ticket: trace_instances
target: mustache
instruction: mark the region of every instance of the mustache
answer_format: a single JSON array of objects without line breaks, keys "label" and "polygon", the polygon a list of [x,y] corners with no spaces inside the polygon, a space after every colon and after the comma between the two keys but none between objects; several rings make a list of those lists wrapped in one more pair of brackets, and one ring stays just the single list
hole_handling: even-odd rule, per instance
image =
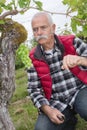
[{"label": "mustache", "polygon": [[41,39],[48,39],[48,36],[46,35],[43,35],[35,37],[34,38],[37,42]]}]

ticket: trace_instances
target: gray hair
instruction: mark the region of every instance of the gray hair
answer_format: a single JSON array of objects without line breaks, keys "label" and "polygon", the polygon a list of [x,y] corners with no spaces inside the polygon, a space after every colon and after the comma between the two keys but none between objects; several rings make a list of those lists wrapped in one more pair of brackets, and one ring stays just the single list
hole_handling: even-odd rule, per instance
[{"label": "gray hair", "polygon": [[48,20],[49,24],[53,24],[53,20],[50,14],[49,14],[45,12],[39,12],[35,14],[32,19],[31,22],[31,24],[34,19],[35,18],[42,15],[46,16]]}]

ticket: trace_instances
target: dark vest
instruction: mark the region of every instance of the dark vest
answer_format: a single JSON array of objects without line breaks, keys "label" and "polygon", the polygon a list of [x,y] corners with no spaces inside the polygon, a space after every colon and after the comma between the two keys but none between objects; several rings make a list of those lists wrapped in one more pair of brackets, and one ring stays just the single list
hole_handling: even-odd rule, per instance
[{"label": "dark vest", "polygon": [[[40,58],[36,58],[34,55],[36,50],[36,48],[35,48],[31,50],[30,55],[29,55],[36,70],[41,83],[43,89],[45,94],[45,97],[49,100],[51,96],[52,90],[52,80],[50,74],[50,69],[48,65],[44,59],[43,58],[43,57],[39,59]],[[74,46],[73,45],[73,41],[75,37],[74,35],[70,35],[66,36],[58,36],[58,38],[62,44],[63,44],[65,49],[65,54],[63,55],[67,55],[69,54],[74,55],[78,55],[75,50]],[[81,70],[78,66],[74,66],[76,67],[70,68],[70,71],[83,82],[86,84],[87,84],[87,71]],[[39,55],[39,52],[38,53]]]}]

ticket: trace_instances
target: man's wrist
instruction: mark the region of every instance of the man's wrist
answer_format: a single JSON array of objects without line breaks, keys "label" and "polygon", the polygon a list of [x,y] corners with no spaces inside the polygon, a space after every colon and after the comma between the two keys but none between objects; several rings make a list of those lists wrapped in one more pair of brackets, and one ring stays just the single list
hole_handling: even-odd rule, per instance
[{"label": "man's wrist", "polygon": [[80,56],[79,65],[83,66],[87,66],[87,58],[85,57],[81,57]]},{"label": "man's wrist", "polygon": [[43,105],[43,107],[42,105],[40,109],[47,115],[49,114],[52,109],[49,105]]}]

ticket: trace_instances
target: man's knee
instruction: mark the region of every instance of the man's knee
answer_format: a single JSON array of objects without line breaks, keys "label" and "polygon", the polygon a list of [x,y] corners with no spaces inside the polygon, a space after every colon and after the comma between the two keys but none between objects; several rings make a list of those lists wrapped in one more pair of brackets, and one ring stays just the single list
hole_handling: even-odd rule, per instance
[{"label": "man's knee", "polygon": [[76,111],[80,116],[86,120],[87,120],[87,88],[85,88],[81,90],[80,91],[77,95],[74,105]]}]

